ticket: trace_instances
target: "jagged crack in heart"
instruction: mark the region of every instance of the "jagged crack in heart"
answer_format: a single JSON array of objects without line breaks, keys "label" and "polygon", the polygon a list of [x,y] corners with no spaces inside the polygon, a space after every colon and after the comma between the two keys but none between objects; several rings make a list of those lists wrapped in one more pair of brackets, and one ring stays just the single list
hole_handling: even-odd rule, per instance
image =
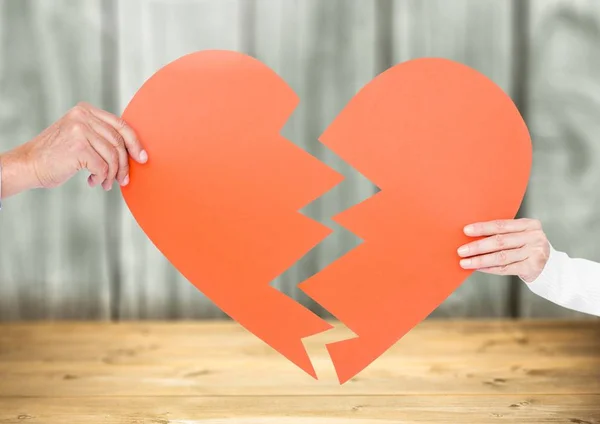
[{"label": "jagged crack in heart", "polygon": [[[130,161],[130,185],[121,188],[125,201],[139,225],[168,260],[193,284],[228,315],[313,377],[317,376],[302,340],[331,329],[332,325],[269,284],[317,246],[324,244],[333,230],[299,212],[342,182],[340,174],[279,134],[300,100],[283,79],[261,62],[246,55],[228,51],[200,51],[171,62],[147,80],[128,105],[122,117],[134,128],[151,159],[143,165]],[[430,313],[471,273],[460,269],[454,249],[468,241],[460,229],[470,222],[515,216],[524,194],[531,164],[531,145],[527,128],[510,98],[489,79],[468,67],[442,59],[418,59],[391,67],[360,90],[322,135],[319,141],[382,190],[335,216],[333,220],[363,241],[298,285],[301,290],[350,329],[356,336],[326,344],[341,384],[364,369]]]}]

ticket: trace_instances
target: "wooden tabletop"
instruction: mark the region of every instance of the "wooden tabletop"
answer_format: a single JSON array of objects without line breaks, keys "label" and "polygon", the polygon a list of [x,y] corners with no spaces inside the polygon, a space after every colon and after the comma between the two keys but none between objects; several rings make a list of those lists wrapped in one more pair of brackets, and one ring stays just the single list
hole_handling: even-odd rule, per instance
[{"label": "wooden tabletop", "polygon": [[306,346],[321,380],[312,379],[237,324],[226,322],[192,323],[25,323],[0,325],[0,423],[108,423],[203,424],[249,423],[292,424],[480,423],[496,422],[600,424],[600,321],[559,322],[457,321],[428,321],[422,323],[353,380],[340,387],[323,344],[347,337],[348,331],[340,328],[306,340]]}]

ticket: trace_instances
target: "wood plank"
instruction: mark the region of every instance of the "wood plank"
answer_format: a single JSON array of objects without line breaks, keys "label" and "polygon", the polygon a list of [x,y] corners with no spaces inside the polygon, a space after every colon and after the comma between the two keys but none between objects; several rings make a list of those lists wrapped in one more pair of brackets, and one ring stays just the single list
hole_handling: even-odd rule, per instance
[{"label": "wood plank", "polygon": [[[532,0],[531,4],[530,59],[529,123],[534,145],[534,160],[528,193],[527,214],[541,220],[549,239],[556,249],[566,252],[571,256],[600,261],[600,193],[597,188],[600,181],[600,119],[600,48],[600,3],[593,0]],[[523,317],[556,317],[560,316],[593,318],[558,306],[536,296],[523,286]]]},{"label": "wood plank", "polygon": [[[476,0],[457,0],[450,2],[442,0],[395,0],[390,11],[393,21],[392,59],[396,63],[420,57],[443,57],[463,63],[476,69],[490,78],[510,94],[512,89],[511,71],[512,63],[511,48],[513,32],[512,25],[512,14],[513,2],[483,2]],[[506,277],[474,273],[430,316],[435,317],[500,317],[508,315],[508,287],[510,280]]]},{"label": "wood plank", "polygon": [[[109,285],[106,261],[106,227],[109,223],[104,214],[105,194],[102,190],[91,190],[87,185],[85,172],[53,191],[37,190],[5,199],[0,222],[0,320],[55,318],[82,319],[106,319],[109,314]],[[102,107],[102,74],[100,1],[73,2],[61,0],[51,2],[2,0],[0,4],[0,153],[32,139],[80,101],[87,101]]]},{"label": "wood plank", "polygon": [[348,337],[348,331],[342,328],[304,340],[320,378],[319,382],[306,375],[252,335],[234,323],[197,324],[125,323],[120,324],[66,323],[0,325],[0,396],[31,396],[52,397],[103,396],[109,393],[116,396],[283,395],[481,395],[600,394],[600,327],[597,322],[454,322],[430,320],[422,323],[348,384],[339,386],[324,345],[328,342]]},{"label": "wood plank", "polygon": [[[121,84],[121,109],[125,108],[130,99],[148,77],[169,62],[194,51],[208,49],[222,49],[239,50],[243,43],[241,6],[237,0],[225,0],[217,2],[208,0],[170,2],[143,0],[121,0],[119,4],[119,41],[120,53],[119,72]],[[222,312],[179,273],[150,241],[137,224],[128,209],[124,206],[122,221],[122,283],[118,311],[121,319],[206,318],[223,316]]]},{"label": "wood plank", "polygon": [[360,241],[355,235],[332,221],[331,217],[373,195],[377,191],[373,184],[317,140],[321,134],[359,89],[377,74],[376,60],[377,48],[376,42],[375,3],[358,0],[309,0],[301,1],[255,0],[255,36],[253,54],[280,75],[294,90],[300,99],[300,103],[282,130],[282,135],[339,172],[346,177],[344,181],[300,211],[306,215],[326,225],[335,231],[331,235],[273,282],[274,286],[324,316],[331,316],[300,291],[297,285],[356,246]]},{"label": "wood plank", "polygon": [[75,398],[0,398],[0,423],[39,423],[70,424],[76,422],[97,423],[214,424],[306,424],[311,423],[334,424],[449,423],[495,423],[500,422],[523,423],[568,423],[591,424],[600,422],[600,395],[574,395],[569,396],[541,395],[510,395],[452,397],[444,396],[321,396],[288,397],[282,396],[255,397],[202,397],[198,396],[180,397],[116,397],[112,396]]},{"label": "wood plank", "polygon": [[[332,1],[283,2],[259,0],[243,4],[243,8],[236,2],[220,3],[201,1],[178,3],[121,2],[120,8],[122,35],[121,71],[123,84],[123,107],[136,89],[158,67],[187,52],[209,48],[222,48],[248,52],[263,61],[284,77],[301,98],[301,104],[282,131],[283,135],[348,176],[346,182],[304,210],[307,215],[332,225],[329,218],[337,212],[373,194],[375,188],[365,178],[328,152],[317,140],[318,136],[358,89],[376,74],[373,66],[374,28],[374,8],[373,3]],[[123,249],[124,281],[120,311],[123,318],[207,317],[223,315],[179,275],[142,233],[127,210],[123,225],[125,245]],[[308,305],[314,304],[296,289],[297,284],[357,244],[357,237],[342,229],[309,254],[272,284]],[[319,60],[320,66],[314,67],[314,60]]]}]

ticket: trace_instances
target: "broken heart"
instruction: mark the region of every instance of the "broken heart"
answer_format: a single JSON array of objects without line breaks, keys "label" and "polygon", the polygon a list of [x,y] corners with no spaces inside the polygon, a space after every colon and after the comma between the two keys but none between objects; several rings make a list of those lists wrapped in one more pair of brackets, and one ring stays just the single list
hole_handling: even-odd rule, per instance
[{"label": "broken heart", "polygon": [[[160,69],[138,90],[122,116],[135,129],[151,160],[143,166],[131,161],[131,183],[122,189],[124,199],[139,225],[162,253],[192,283],[228,315],[316,379],[315,372],[301,339],[331,329],[331,325],[268,284],[325,238],[332,231],[297,211],[342,181],[342,176],[278,134],[299,101],[293,91],[278,75],[256,59],[230,51],[202,51],[185,56]],[[394,66],[372,80],[350,102],[321,137],[321,141],[380,188],[381,192],[333,218],[361,238],[363,243],[300,285],[301,289],[354,332],[358,337],[327,345],[341,384],[347,381],[375,360],[444,301],[472,272],[460,268],[455,248],[468,241],[461,231],[464,225],[476,221],[515,217],[525,192],[531,165],[531,145],[527,128],[511,99],[488,78],[463,65],[444,59],[417,59]]]}]

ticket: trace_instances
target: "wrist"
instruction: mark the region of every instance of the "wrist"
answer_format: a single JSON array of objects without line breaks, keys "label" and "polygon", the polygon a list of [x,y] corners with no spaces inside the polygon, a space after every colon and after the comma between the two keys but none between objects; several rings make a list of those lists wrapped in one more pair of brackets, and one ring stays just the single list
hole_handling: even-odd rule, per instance
[{"label": "wrist", "polygon": [[520,279],[527,284],[533,284],[539,281],[539,280],[543,280],[550,271],[548,270],[552,267],[551,261],[552,257],[556,254],[551,244],[547,241],[546,251],[539,260],[537,267],[537,270],[533,275],[519,276]]},{"label": "wrist", "polygon": [[3,199],[30,189],[39,188],[39,182],[34,168],[29,160],[26,145],[22,145],[6,153],[0,154],[0,177],[2,182],[1,197]]}]

